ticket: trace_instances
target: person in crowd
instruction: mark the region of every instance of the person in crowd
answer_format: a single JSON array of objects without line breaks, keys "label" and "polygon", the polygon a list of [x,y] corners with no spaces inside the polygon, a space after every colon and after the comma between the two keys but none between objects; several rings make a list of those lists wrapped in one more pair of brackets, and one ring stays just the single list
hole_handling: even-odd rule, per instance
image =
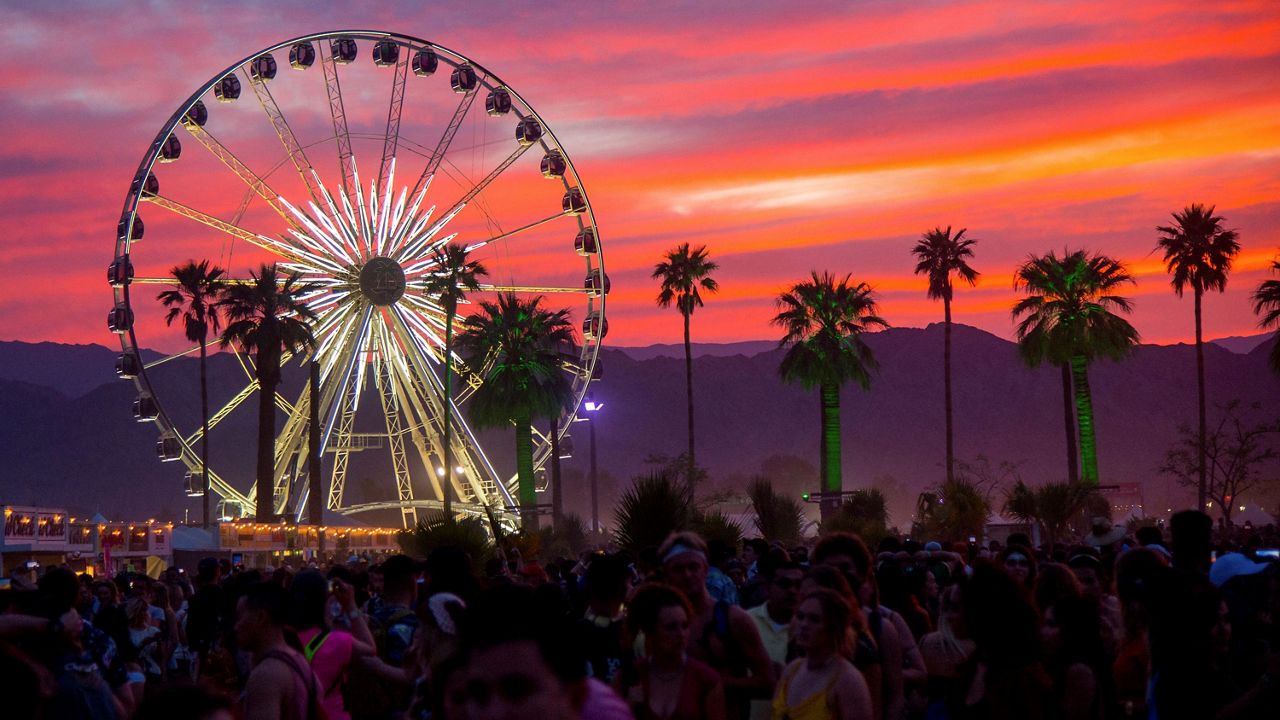
[{"label": "person in crowd", "polygon": [[1036,584],[1037,562],[1035,554],[1025,545],[1011,543],[1001,550],[997,557],[997,562],[1002,569],[1016,580],[1019,585],[1028,593],[1033,592]]},{"label": "person in crowd", "polygon": [[[1157,573],[1145,590],[1150,609],[1149,645],[1151,654],[1151,674],[1149,694],[1154,707],[1148,706],[1149,717],[1167,720],[1210,718],[1240,696],[1243,690],[1227,671],[1225,662],[1228,656],[1231,634],[1229,615],[1220,591],[1203,575],[1190,569],[1177,569],[1177,550],[1174,551],[1175,568]],[[1175,545],[1178,544],[1178,530],[1175,525]]]},{"label": "person in crowd", "polygon": [[727,603],[731,605],[740,605],[737,585],[726,571],[728,564],[733,558],[733,551],[722,542],[716,541],[708,545],[707,556],[708,567],[706,581],[707,590],[714,601]]},{"label": "person in crowd", "polygon": [[221,596],[222,590],[220,582],[222,575],[221,567],[216,558],[208,557],[198,561],[195,582],[196,588],[189,601],[186,626],[187,641],[191,651],[195,656],[196,666],[195,672],[199,674],[199,665],[206,660],[220,633],[221,622],[219,614],[223,603]]},{"label": "person in crowd", "polygon": [[691,611],[688,601],[677,589],[651,582],[638,588],[630,603],[627,628],[632,637],[644,637],[644,656],[616,678],[615,689],[627,702],[636,720],[695,720],[699,719],[722,720],[727,719],[724,687],[719,673],[698,659],[690,657],[686,651],[689,640]]},{"label": "person in crowd", "polygon": [[441,689],[436,685],[448,682],[450,673],[441,669],[447,665],[456,667],[454,660],[461,655],[459,635],[464,622],[466,603],[457,595],[447,592],[439,592],[429,596],[418,608],[419,624],[406,668],[406,672],[413,682],[413,701],[409,710],[410,720],[432,718],[432,712],[444,713],[437,709],[437,700],[443,699]]},{"label": "person in crowd", "polygon": [[1084,592],[1076,576],[1069,567],[1060,563],[1046,562],[1038,567],[1033,596],[1037,608],[1042,615],[1049,609],[1064,599],[1082,597]]},{"label": "person in crowd", "polygon": [[1097,598],[1083,594],[1061,596],[1051,605],[1042,609],[1042,636],[1046,668],[1054,683],[1056,701],[1064,720],[1105,720],[1109,708],[1114,707],[1115,695],[1105,644]]},{"label": "person in crowd", "polygon": [[129,646],[128,659],[139,668],[146,677],[146,682],[150,687],[159,684],[163,678],[164,652],[161,629],[153,623],[147,601],[139,596],[133,596],[126,604],[126,615],[128,620]]},{"label": "person in crowd", "polygon": [[[787,663],[791,621],[800,596],[800,586],[805,576],[799,565],[791,561],[781,548],[773,548],[758,560],[759,570],[758,579],[763,579],[768,599],[762,604],[746,611],[756,624],[762,642],[777,676]],[[765,720],[771,716],[772,710],[771,703],[763,699],[756,699],[751,702],[751,719],[756,720]]]},{"label": "person in crowd", "polygon": [[772,665],[753,620],[744,610],[725,601],[715,601],[707,588],[708,557],[706,544],[695,532],[678,532],[670,535],[658,549],[667,581],[688,599],[692,612],[692,621],[688,647],[689,654],[716,669],[724,682],[728,715],[735,720],[746,716],[750,700],[754,697],[764,697],[772,692],[774,680]]},{"label": "person in crowd", "polygon": [[926,573],[922,570],[918,570],[915,565],[892,561],[886,561],[879,564],[876,571],[876,579],[881,606],[891,609],[901,617],[910,631],[912,643],[916,643],[923,635],[932,630],[932,622],[928,612],[920,603],[918,598],[911,590],[911,579]]},{"label": "person in crowd", "polygon": [[963,587],[961,601],[965,626],[975,643],[975,650],[960,680],[963,692],[950,708],[951,716],[957,719],[979,718],[1036,720],[1048,716],[1052,694],[1052,684],[1040,661],[1039,617],[1020,581],[1001,566],[982,561],[975,563],[972,577]]},{"label": "person in crowd", "polygon": [[[354,587],[340,580],[328,580],[317,570],[308,569],[296,574],[288,589],[290,597],[289,625],[296,633],[304,655],[319,682],[321,704],[330,720],[349,720],[350,715],[345,707],[342,684],[351,665],[360,657],[376,653],[375,643],[363,615],[357,608]],[[330,598],[336,600],[341,611],[349,621],[350,632],[331,627],[327,603]]]},{"label": "person in crowd", "polygon": [[975,644],[967,635],[962,616],[962,587],[959,582],[943,590],[940,601],[937,630],[927,634],[921,639],[920,648],[928,674],[928,681],[926,694],[929,717],[944,716],[948,705],[956,702],[962,669],[974,652]]},{"label": "person in crowd", "polygon": [[1146,717],[1147,683],[1150,667],[1150,655],[1148,647],[1148,631],[1150,624],[1150,608],[1148,592],[1160,573],[1169,566],[1166,556],[1148,545],[1129,550],[1120,555],[1116,563],[1115,584],[1122,615],[1122,634],[1112,666],[1112,674],[1118,705],[1123,717]]},{"label": "person in crowd", "polygon": [[585,676],[586,662],[573,644],[564,641],[569,634],[566,622],[538,604],[531,588],[505,584],[483,591],[468,607],[462,641],[467,657],[464,711],[469,720],[529,719],[540,720],[582,718],[589,691]]},{"label": "person in crowd", "polygon": [[1213,523],[1209,516],[1198,510],[1186,510],[1174,514],[1169,521],[1172,543],[1173,568],[1203,575],[1208,574],[1211,563]]},{"label": "person in crowd", "polygon": [[[408,705],[412,689],[404,668],[418,627],[418,618],[416,613],[418,580],[421,568],[417,562],[404,555],[394,555],[381,564],[383,592],[375,610],[365,617],[377,650],[375,654],[362,656],[349,669],[349,682],[362,690],[348,698],[348,709],[354,717],[378,719],[394,717]],[[350,620],[350,614],[339,614],[340,618]]]},{"label": "person in crowd", "polygon": [[804,656],[787,666],[783,672],[773,699],[773,717],[777,720],[872,720],[874,713],[869,689],[861,674],[846,657],[852,644],[851,617],[854,608],[837,592],[823,588],[811,591],[802,597],[794,613],[793,630],[796,648]]},{"label": "person in crowd", "polygon": [[586,569],[584,578],[587,606],[582,616],[576,623],[576,636],[587,654],[590,675],[610,685],[622,668],[630,650],[626,641],[626,610],[625,603],[630,587],[631,572],[620,555],[601,554],[593,558]]},{"label": "person in crowd", "polygon": [[850,533],[838,532],[825,535],[814,548],[812,560],[815,564],[827,565],[841,572],[847,580],[866,616],[869,635],[874,642],[881,671],[880,711],[884,720],[897,720],[905,715],[906,694],[910,688],[924,688],[927,681],[927,672],[917,646],[913,641],[910,629],[900,615],[880,605],[872,564],[871,553],[859,537]]},{"label": "person in crowd", "polygon": [[253,665],[245,686],[241,713],[246,720],[312,720],[320,715],[321,690],[319,682],[303,654],[286,642],[286,626],[290,599],[287,591],[274,582],[262,581],[251,584],[237,602],[237,618],[234,626],[237,646],[252,654]]}]

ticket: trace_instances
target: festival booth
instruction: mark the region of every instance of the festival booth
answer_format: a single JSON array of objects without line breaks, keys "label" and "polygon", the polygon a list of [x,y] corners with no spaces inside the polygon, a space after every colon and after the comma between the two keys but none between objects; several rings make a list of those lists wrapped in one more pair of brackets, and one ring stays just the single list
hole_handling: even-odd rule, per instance
[{"label": "festival booth", "polygon": [[125,569],[156,575],[172,562],[170,536],[173,525],[150,520],[143,522],[111,522],[99,515],[88,519],[71,517],[65,509],[6,505],[3,511],[5,520],[3,538],[0,542],[0,562],[5,576],[24,568],[28,562],[39,563],[40,567],[63,565],[78,573],[112,575]]},{"label": "festival booth", "polygon": [[247,569],[270,569],[286,564],[297,566],[311,562],[343,561],[353,555],[376,562],[379,557],[399,552],[397,529],[329,526],[302,526],[284,523],[267,524],[244,520],[220,523],[211,531],[193,527],[175,528],[173,553],[176,565],[192,573],[202,558],[213,557]]}]

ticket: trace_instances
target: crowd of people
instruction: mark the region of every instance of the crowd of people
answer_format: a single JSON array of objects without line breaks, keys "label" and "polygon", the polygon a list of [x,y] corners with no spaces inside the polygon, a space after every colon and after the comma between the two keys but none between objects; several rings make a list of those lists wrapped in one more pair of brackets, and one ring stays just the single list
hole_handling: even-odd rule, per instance
[{"label": "crowd of people", "polygon": [[1077,720],[1280,717],[1280,570],[1259,532],[1216,539],[1208,516],[1190,511],[1173,516],[1170,527],[1091,535],[1085,543],[1036,547],[1022,534],[1001,544],[919,542],[890,536],[871,548],[854,534],[831,533],[794,548],[756,538],[731,549],[684,531],[634,555],[606,547],[574,558],[522,558],[510,548],[480,566],[458,547],[439,547],[422,561],[398,554],[379,561],[245,571],[208,557],[190,574],[170,568],[157,579],[131,574],[96,580],[59,567],[47,570],[34,588],[9,590],[0,599],[0,716],[17,718],[191,718],[195,720],[453,720],[486,718],[683,720],[808,719],[921,720],[984,718]]}]

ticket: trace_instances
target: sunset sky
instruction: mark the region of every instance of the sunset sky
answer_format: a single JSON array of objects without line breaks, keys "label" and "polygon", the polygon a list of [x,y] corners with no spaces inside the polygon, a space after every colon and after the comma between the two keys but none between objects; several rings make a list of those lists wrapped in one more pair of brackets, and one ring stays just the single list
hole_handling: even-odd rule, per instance
[{"label": "sunset sky", "polygon": [[[539,112],[574,159],[595,210],[612,284],[609,345],[639,345],[680,340],[677,315],[655,307],[649,272],[664,250],[682,241],[709,246],[722,288],[693,319],[697,341],[732,341],[775,337],[769,322],[777,293],[814,269],[850,274],[875,286],[884,316],[895,326],[921,326],[941,319],[941,306],[927,299],[908,250],[921,233],[935,226],[965,227],[974,239],[980,285],[957,293],[955,319],[1009,338],[1012,269],[1030,253],[1084,247],[1120,257],[1136,275],[1134,323],[1147,342],[1178,342],[1193,336],[1191,302],[1174,297],[1155,248],[1156,227],[1189,202],[1213,204],[1241,234],[1242,249],[1226,293],[1206,299],[1206,335],[1216,337],[1258,332],[1248,299],[1280,250],[1280,1],[895,2],[515,3],[341,3],[326,11],[313,2],[223,3],[26,3],[0,3],[0,51],[0,213],[7,235],[0,259],[0,339],[113,344],[103,321],[113,299],[104,278],[124,194],[146,146],[179,104],[206,79],[261,48],[303,33],[343,28],[388,30],[420,37],[465,54],[498,74]],[[213,169],[199,197],[233,207],[244,186]],[[511,223],[538,217],[509,194],[491,198]],[[182,262],[187,250],[147,246],[158,264]],[[529,275],[555,260],[527,247]],[[385,115],[385,105],[370,101],[369,118]],[[145,346],[167,346],[167,339],[138,337]],[[238,116],[220,115],[219,133]]]}]

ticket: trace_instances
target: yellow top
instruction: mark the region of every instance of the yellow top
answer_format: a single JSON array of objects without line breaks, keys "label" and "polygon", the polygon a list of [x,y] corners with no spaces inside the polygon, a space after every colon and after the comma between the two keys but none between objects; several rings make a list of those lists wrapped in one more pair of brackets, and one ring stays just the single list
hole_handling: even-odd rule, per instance
[{"label": "yellow top", "polygon": [[793,707],[787,707],[787,697],[790,681],[799,670],[800,665],[798,664],[789,673],[785,674],[774,697],[772,706],[773,720],[835,720],[835,716],[828,704],[827,699],[840,673],[834,673],[831,679],[824,688],[814,693]]}]

